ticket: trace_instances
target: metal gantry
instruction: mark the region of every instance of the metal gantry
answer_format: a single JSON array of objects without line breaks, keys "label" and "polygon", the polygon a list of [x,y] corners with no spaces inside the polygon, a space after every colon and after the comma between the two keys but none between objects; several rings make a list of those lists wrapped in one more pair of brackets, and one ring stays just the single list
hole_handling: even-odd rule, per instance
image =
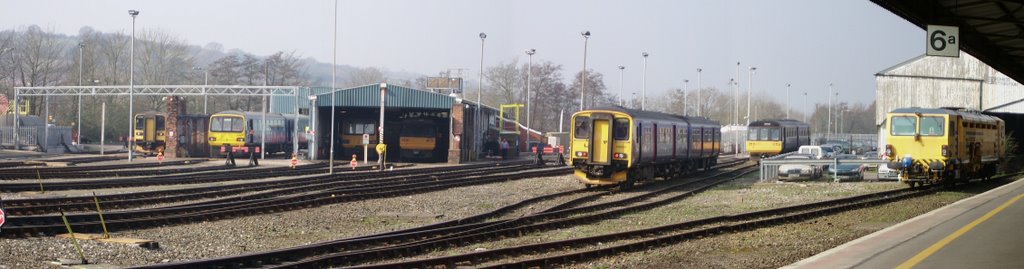
[{"label": "metal gantry", "polygon": [[[18,103],[21,96],[41,96],[45,97],[56,96],[120,96],[139,95],[162,96],[259,96],[263,97],[280,96],[292,96],[296,98],[295,112],[296,119],[299,115],[297,102],[300,86],[251,86],[229,85],[121,85],[117,86],[51,86],[29,87],[15,87],[13,106],[18,108]],[[18,149],[20,145],[18,127],[19,113],[15,113],[14,136],[14,148]],[[297,155],[298,147],[298,139],[293,139],[293,154]],[[298,119],[294,120],[293,130],[298,131]],[[262,126],[266,127],[265,121]]]}]

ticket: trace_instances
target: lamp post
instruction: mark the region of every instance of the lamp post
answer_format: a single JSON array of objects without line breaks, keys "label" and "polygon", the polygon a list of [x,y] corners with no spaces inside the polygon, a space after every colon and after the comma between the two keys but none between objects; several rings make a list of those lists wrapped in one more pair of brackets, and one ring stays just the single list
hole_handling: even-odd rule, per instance
[{"label": "lamp post", "polygon": [[208,114],[207,106],[208,104],[207,88],[208,82],[208,76],[209,70],[206,68],[197,66],[192,68],[194,69],[192,70],[199,71],[203,71],[204,73],[204,86],[202,90],[203,95],[204,107],[203,105],[204,110],[203,114]]},{"label": "lamp post", "polygon": [[830,139],[832,127],[831,123],[832,115],[831,110],[832,112],[832,88],[833,84],[829,82],[828,86],[829,90],[828,101],[828,115],[826,133],[826,140]]},{"label": "lamp post", "polygon": [[[697,102],[696,110],[697,108],[696,114],[697,116],[701,116],[702,102],[702,80],[701,78],[702,68],[697,68],[697,85],[697,97],[696,104]],[[684,101],[685,99],[685,94],[684,96]]]},{"label": "lamp post", "polygon": [[528,72],[526,86],[527,90],[526,99],[527,109],[526,114],[526,128],[530,129],[531,112],[532,108],[531,103],[531,97],[530,92],[531,94],[532,74],[532,57],[536,51],[535,49],[529,49],[524,52],[529,56],[528,68]]},{"label": "lamp post", "polygon": [[646,87],[646,79],[647,63],[647,59],[649,55],[647,52],[642,52],[642,56],[644,60],[644,63],[642,79],[641,103],[641,110],[645,110],[645,105],[646,97],[645,99]]},{"label": "lamp post", "polygon": [[790,96],[790,92],[791,84],[787,83],[786,86],[786,118],[789,119],[790,117],[790,110],[791,110],[789,101]]},{"label": "lamp post", "polygon": [[134,144],[133,137],[134,128],[133,130],[134,122],[133,104],[134,81],[134,50],[135,28],[135,18],[140,12],[136,10],[128,10],[129,14],[132,18],[132,33],[131,38],[130,61],[130,73],[129,104],[129,130],[128,128],[129,136],[125,138],[129,141],[128,152],[128,162],[132,161]]},{"label": "lamp post", "polygon": [[588,41],[591,34],[590,31],[584,31],[580,33],[584,40],[584,47],[583,68],[581,80],[581,84],[580,107],[581,112],[584,108],[584,99],[585,87],[587,78],[586,71],[587,53]]},{"label": "lamp post", "polygon": [[748,86],[747,107],[747,124],[748,126],[751,120],[750,115],[751,106],[752,84],[752,76],[756,70],[756,67],[750,67],[748,75]]},{"label": "lamp post", "polygon": [[331,98],[330,100],[331,104],[331,117],[330,132],[329,140],[330,138],[329,149],[329,174],[333,175],[334,169],[334,159],[335,155],[334,151],[335,147],[335,136],[336,98],[336,93],[335,89],[336,85],[336,69],[337,65],[336,61],[337,49],[337,11],[338,1],[334,0],[334,16],[332,38],[332,83],[330,88]]},{"label": "lamp post", "polygon": [[738,105],[739,99],[738,95],[739,75],[740,62],[737,62],[735,73],[733,90],[734,92],[733,100],[734,108],[734,124],[738,125]]},{"label": "lamp post", "polygon": [[684,97],[683,110],[683,116],[688,115],[687,112],[687,98],[688,84],[689,80],[688,79],[684,79],[683,97]]},{"label": "lamp post", "polygon": [[620,86],[619,88],[620,106],[624,106],[625,95],[623,87],[623,75],[625,67],[626,66],[618,66],[618,68],[620,72]]},{"label": "lamp post", "polygon": [[[77,139],[76,143],[80,145],[81,143],[81,90],[79,90],[79,94],[77,96]],[[85,41],[78,43],[79,49],[79,73],[78,86],[83,86],[83,81],[82,77],[83,71],[83,59],[84,61],[83,53],[85,45]]]},{"label": "lamp post", "polygon": [[[477,104],[477,110],[476,116],[474,119],[475,132],[474,137],[478,134],[482,135],[483,133],[481,116],[482,114],[482,101],[481,99],[483,74],[484,48],[485,40],[487,36],[484,32],[479,33],[479,37],[481,41],[480,60],[480,65],[478,81]],[[480,138],[475,139],[475,150],[474,159],[479,153],[482,147],[482,142],[483,137],[478,137]]]}]

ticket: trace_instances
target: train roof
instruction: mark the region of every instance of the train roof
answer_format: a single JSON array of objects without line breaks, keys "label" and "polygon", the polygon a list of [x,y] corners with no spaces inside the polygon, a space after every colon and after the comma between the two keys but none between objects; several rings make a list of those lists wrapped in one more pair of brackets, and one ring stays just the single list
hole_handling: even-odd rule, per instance
[{"label": "train roof", "polygon": [[[227,110],[225,111],[218,112],[213,114],[215,115],[219,114],[238,115],[242,115],[247,118],[254,117],[259,117],[263,115],[263,113],[261,112],[238,111],[236,111],[238,110]],[[269,118],[276,117],[283,117],[282,114],[278,113],[267,113],[267,117]]]},{"label": "train roof", "polygon": [[713,125],[719,125],[721,124],[717,121],[702,117],[690,116],[684,116],[660,112],[625,108],[620,106],[607,106],[605,107],[601,107],[589,109],[590,110],[601,110],[621,112],[628,114],[636,118],[675,121],[682,120],[692,124]]},{"label": "train roof", "polygon": [[166,113],[162,112],[154,111],[143,111],[145,112],[140,112],[136,114],[136,116],[141,115],[146,116],[157,115],[166,116]]},{"label": "train roof", "polygon": [[764,120],[759,120],[751,122],[748,126],[750,127],[765,126],[781,126],[785,127],[794,126],[809,126],[809,125],[800,121],[795,120],[791,119],[768,119]]},{"label": "train roof", "polygon": [[911,107],[909,108],[898,108],[894,109],[889,113],[910,113],[933,114],[958,115],[969,121],[994,123],[1003,121],[997,117],[983,114],[980,112],[972,110],[968,110],[961,108],[929,108]]}]

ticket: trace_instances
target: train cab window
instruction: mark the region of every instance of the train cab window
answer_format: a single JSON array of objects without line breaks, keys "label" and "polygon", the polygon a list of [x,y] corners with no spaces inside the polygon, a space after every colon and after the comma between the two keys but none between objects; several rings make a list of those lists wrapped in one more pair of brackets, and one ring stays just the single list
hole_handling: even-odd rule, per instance
[{"label": "train cab window", "polygon": [[754,141],[758,140],[758,131],[759,129],[754,128],[750,128],[748,132],[748,139],[746,140]]},{"label": "train cab window", "polygon": [[135,125],[135,129],[141,129],[145,127],[146,126],[145,119],[143,116],[137,116],[136,119]]},{"label": "train cab window", "polygon": [[916,132],[917,118],[913,116],[893,116],[891,120],[891,126],[890,131],[891,135],[898,136],[913,136]]},{"label": "train cab window", "polygon": [[627,140],[629,137],[629,129],[630,125],[629,123],[629,119],[621,118],[616,118],[613,123],[613,135],[614,139],[619,140]]},{"label": "train cab window", "polygon": [[928,136],[942,136],[944,133],[944,119],[941,117],[921,117],[920,122],[920,129],[921,135]]},{"label": "train cab window", "polygon": [[575,138],[581,138],[579,139],[589,138],[591,129],[590,124],[590,118],[588,117],[581,116],[575,118],[574,124],[574,128]]},{"label": "train cab window", "polygon": [[155,128],[158,130],[164,130],[165,128],[165,118],[161,116],[157,116],[159,117],[155,117]]},{"label": "train cab window", "polygon": [[781,140],[781,130],[779,129],[771,129],[771,133],[770,140],[773,141],[777,141]]}]

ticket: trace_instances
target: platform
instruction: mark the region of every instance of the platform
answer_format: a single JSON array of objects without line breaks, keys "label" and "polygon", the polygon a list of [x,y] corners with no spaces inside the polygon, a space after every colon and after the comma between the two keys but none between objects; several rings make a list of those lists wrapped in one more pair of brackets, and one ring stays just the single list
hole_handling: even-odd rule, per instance
[{"label": "platform", "polygon": [[865,236],[783,268],[1024,268],[1024,259],[1020,258],[1024,250],[1024,200],[1024,180],[1019,179],[1003,186],[940,208],[893,226]]}]

